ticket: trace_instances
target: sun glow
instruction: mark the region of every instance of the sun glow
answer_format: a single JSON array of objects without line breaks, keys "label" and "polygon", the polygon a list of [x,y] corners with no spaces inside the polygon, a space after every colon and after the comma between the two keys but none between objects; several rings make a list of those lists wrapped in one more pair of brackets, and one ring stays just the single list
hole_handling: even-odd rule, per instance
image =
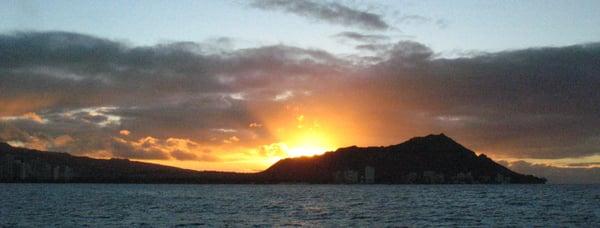
[{"label": "sun glow", "polygon": [[307,145],[308,146],[303,146],[291,148],[286,151],[289,157],[312,156],[317,155],[318,155],[330,150],[324,147],[323,147]]},{"label": "sun glow", "polygon": [[285,148],[285,151],[289,157],[309,156],[318,155],[328,151],[334,150],[336,146],[332,137],[323,132],[316,129],[310,129],[293,136],[286,144],[288,148]]},{"label": "sun glow", "polygon": [[[349,144],[346,142],[355,140],[350,135],[355,131],[355,127],[352,123],[357,122],[347,119],[349,116],[341,116],[336,113],[327,112],[327,107],[314,106],[303,107],[296,105],[288,105],[278,112],[261,113],[264,109],[257,109],[256,112],[263,116],[269,116],[263,120],[255,121],[259,124],[252,124],[252,128],[263,129],[271,134],[274,140],[268,141],[260,146],[258,155],[262,157],[267,167],[281,159],[295,157],[322,155],[326,152],[333,151],[340,147]],[[339,133],[343,130],[343,134]]]}]

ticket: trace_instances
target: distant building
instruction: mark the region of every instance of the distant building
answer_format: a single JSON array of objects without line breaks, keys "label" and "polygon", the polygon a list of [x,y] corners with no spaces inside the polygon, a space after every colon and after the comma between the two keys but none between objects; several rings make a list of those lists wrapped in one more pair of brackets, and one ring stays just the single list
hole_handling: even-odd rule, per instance
[{"label": "distant building", "polygon": [[359,172],[352,170],[347,170],[343,171],[336,171],[333,176],[334,178],[334,182],[337,183],[341,183],[354,184],[358,183],[363,182],[363,180],[359,178]]},{"label": "distant building", "polygon": [[423,179],[424,183],[431,184],[440,184],[444,183],[445,179],[443,174],[441,173],[437,173],[433,171],[427,171],[423,172]]},{"label": "distant building", "polygon": [[480,182],[483,183],[490,183],[491,181],[491,180],[490,176],[487,176],[485,175],[480,177]]},{"label": "distant building", "polygon": [[16,164],[18,169],[19,177],[20,180],[25,180],[28,176],[28,167],[26,162],[19,160],[17,160]]},{"label": "distant building", "polygon": [[69,182],[74,178],[75,174],[74,170],[68,166],[60,166],[49,163],[45,160],[37,158],[31,159],[27,159],[17,156],[16,157],[10,154],[4,154],[0,153],[0,182],[9,182],[32,181],[44,181],[65,182]]},{"label": "distant building", "polygon": [[364,183],[370,184],[375,183],[375,168],[370,166],[366,166],[365,168],[364,175]]},{"label": "distant building", "polygon": [[60,178],[60,168],[61,167],[57,166],[53,168],[53,179],[54,181],[58,181]]},{"label": "distant building", "polygon": [[435,176],[435,172],[431,171],[426,171],[424,172],[423,173],[423,179],[424,183],[430,184],[434,183]]},{"label": "distant building", "polygon": [[505,177],[505,176],[501,174],[497,174],[496,178],[494,179],[496,179],[496,183],[503,184],[507,184],[511,182],[511,181],[510,177]]},{"label": "distant building", "polygon": [[358,183],[359,177],[358,172],[357,172],[353,170],[346,170],[344,173],[345,184],[346,183]]},{"label": "distant building", "polygon": [[403,179],[404,183],[410,184],[415,183],[416,183],[416,182],[418,178],[418,174],[414,172],[409,172],[411,173],[406,174]]},{"label": "distant building", "polygon": [[64,169],[64,176],[63,176],[65,181],[71,181],[75,174],[74,173],[73,169],[71,167],[67,166],[65,166]]},{"label": "distant building", "polygon": [[456,175],[453,179],[455,180],[452,182],[459,184],[466,184],[473,183],[473,178],[471,172],[463,173],[461,172],[457,174]]},{"label": "distant building", "polygon": [[14,164],[13,166],[14,161],[13,157],[10,155],[6,155],[0,158],[0,180],[4,180],[11,181],[14,179]]}]

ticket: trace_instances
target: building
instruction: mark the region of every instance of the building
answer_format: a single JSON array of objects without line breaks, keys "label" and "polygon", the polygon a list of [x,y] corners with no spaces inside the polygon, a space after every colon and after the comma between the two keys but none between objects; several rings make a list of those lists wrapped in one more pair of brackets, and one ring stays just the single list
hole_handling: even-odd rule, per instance
[{"label": "building", "polygon": [[445,183],[445,179],[443,174],[441,173],[437,173],[433,171],[426,171],[424,172],[423,173],[423,182],[427,184],[440,184]]},{"label": "building", "polygon": [[12,156],[7,154],[7,155],[0,157],[0,180],[9,181],[14,179],[14,168],[13,164],[14,160]]},{"label": "building", "polygon": [[364,172],[364,183],[370,184],[375,183],[375,168],[370,166],[366,166]]},{"label": "building", "polygon": [[505,177],[504,175],[497,173],[499,174],[497,174],[495,179],[496,183],[503,184],[507,184],[511,182],[511,178],[509,177]]},{"label": "building", "polygon": [[359,177],[358,172],[357,172],[353,170],[346,170],[344,173],[344,182],[347,183],[358,183]]},{"label": "building", "polygon": [[72,167],[66,166],[62,166],[50,163],[42,159],[27,159],[9,154],[0,154],[0,182],[18,182],[25,181],[44,182],[48,181],[57,182],[69,182],[75,177],[75,173]]}]

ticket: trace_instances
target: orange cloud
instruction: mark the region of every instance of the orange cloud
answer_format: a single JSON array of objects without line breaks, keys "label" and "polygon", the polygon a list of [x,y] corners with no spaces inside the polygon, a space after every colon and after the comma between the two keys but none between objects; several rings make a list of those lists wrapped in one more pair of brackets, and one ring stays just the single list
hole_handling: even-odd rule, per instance
[{"label": "orange cloud", "polygon": [[62,147],[74,141],[74,140],[71,136],[67,135],[63,135],[56,137],[53,141],[54,146],[57,146]]},{"label": "orange cloud", "polygon": [[112,156],[144,160],[154,160],[158,161],[167,160],[186,160],[209,161],[218,161],[219,159],[211,154],[210,155],[211,150],[206,147],[201,146],[200,144],[189,139],[176,138],[160,139],[149,136],[135,140],[128,140],[123,138],[115,137],[113,139],[115,143],[112,152]]},{"label": "orange cloud", "polygon": [[230,144],[235,142],[239,142],[240,140],[237,136],[233,136],[227,139],[223,140],[223,143]]},{"label": "orange cloud", "polygon": [[22,115],[27,113],[31,113],[36,110],[40,110],[44,108],[50,107],[56,103],[56,99],[52,98],[32,95],[24,95],[19,97],[13,98],[0,98],[0,107],[2,107],[0,110],[0,116],[7,116]]},{"label": "orange cloud", "polygon": [[256,123],[252,122],[254,123],[250,123],[249,126],[251,128],[258,128],[262,127],[262,124]]},{"label": "orange cloud", "polygon": [[46,123],[46,120],[34,112],[30,112],[17,116],[10,116],[0,117],[0,120],[28,120],[43,124],[44,123]]}]

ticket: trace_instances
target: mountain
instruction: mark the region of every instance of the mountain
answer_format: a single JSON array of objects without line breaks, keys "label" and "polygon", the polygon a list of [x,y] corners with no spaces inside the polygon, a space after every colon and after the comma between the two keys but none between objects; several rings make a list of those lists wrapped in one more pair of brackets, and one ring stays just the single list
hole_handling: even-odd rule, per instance
[{"label": "mountain", "polygon": [[354,146],[340,149],[317,156],[282,159],[264,171],[257,173],[245,173],[197,171],[121,159],[97,159],[73,156],[66,153],[48,152],[13,147],[4,143],[0,143],[0,182],[94,182],[117,183],[372,183],[395,184],[504,183],[545,183],[546,179],[516,173],[496,163],[484,155],[478,155],[448,137],[442,134],[414,138],[400,144],[386,147],[370,147],[362,148]]},{"label": "mountain", "polygon": [[495,162],[483,154],[478,156],[472,151],[464,147],[443,134],[413,138],[401,144],[384,147],[370,147],[362,148],[354,146],[340,149],[317,156],[311,157],[289,158],[281,160],[260,174],[265,181],[272,182],[298,182],[321,183],[374,183],[397,184],[409,184],[413,183],[424,184],[477,183],[546,183],[545,179],[527,175],[518,174]]},{"label": "mountain", "polygon": [[95,159],[87,157],[72,156],[66,153],[48,152],[12,147],[5,143],[0,143],[0,182],[51,182],[104,183],[247,183],[252,176],[247,174],[228,172],[198,171],[140,162],[132,161],[125,159]]}]

